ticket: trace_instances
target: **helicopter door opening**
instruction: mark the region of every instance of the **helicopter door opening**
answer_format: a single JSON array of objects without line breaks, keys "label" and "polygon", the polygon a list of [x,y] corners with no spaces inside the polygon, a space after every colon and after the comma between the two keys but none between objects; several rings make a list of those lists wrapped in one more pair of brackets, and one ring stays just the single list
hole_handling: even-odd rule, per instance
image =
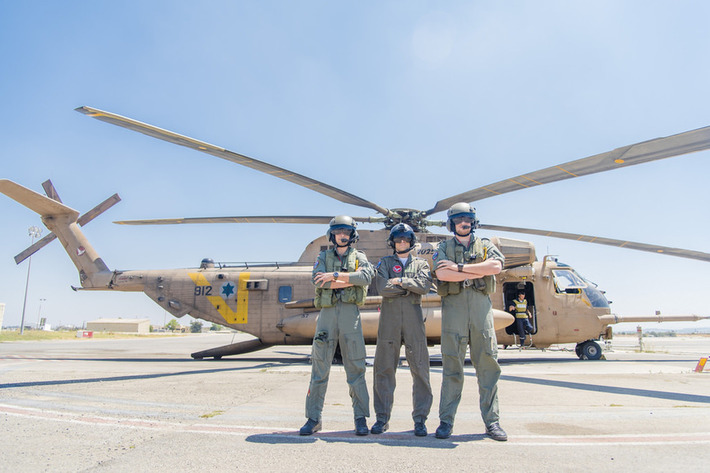
[{"label": "helicopter door opening", "polygon": [[[529,320],[533,328],[531,335],[537,334],[538,329],[534,287],[532,282],[524,282],[511,282],[503,284],[503,294],[505,306],[505,310],[515,315],[515,311],[510,311],[509,308],[514,305],[519,293],[524,291],[527,304],[527,309],[531,315]],[[507,334],[512,335],[516,333],[516,323],[515,321],[505,329]]]}]

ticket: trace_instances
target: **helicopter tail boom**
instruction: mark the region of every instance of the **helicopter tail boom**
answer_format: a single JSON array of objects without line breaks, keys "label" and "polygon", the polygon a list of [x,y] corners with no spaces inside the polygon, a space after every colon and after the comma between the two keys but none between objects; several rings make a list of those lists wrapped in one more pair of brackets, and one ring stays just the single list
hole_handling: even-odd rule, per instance
[{"label": "helicopter tail boom", "polygon": [[11,198],[40,215],[44,224],[61,242],[72,261],[79,271],[80,280],[83,287],[91,288],[106,287],[111,279],[112,273],[90,244],[78,225],[79,212],[57,201],[33,191],[7,179],[0,179],[0,192]]}]

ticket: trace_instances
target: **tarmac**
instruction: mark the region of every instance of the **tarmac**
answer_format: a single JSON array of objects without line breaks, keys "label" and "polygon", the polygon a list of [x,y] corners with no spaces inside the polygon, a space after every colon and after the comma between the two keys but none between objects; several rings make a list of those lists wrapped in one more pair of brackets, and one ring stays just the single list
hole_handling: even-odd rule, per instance
[{"label": "tarmac", "polygon": [[[523,472],[552,471],[706,471],[710,460],[710,364],[703,373],[693,372],[701,356],[710,355],[710,337],[671,337],[644,339],[645,352],[638,352],[638,340],[632,336],[615,338],[605,352],[605,360],[583,362],[575,357],[572,344],[542,351],[510,348],[499,351],[502,373],[499,389],[501,424],[510,437],[506,443],[486,438],[478,407],[475,369],[467,365],[467,379],[451,439],[436,439],[441,368],[439,346],[430,348],[434,404],[428,421],[429,437],[414,437],[411,416],[411,377],[405,362],[399,367],[390,430],[381,435],[355,436],[349,395],[342,366],[333,366],[323,416],[323,431],[306,438],[297,434],[304,421],[304,402],[310,376],[309,347],[279,346],[253,353],[214,360],[192,360],[190,353],[250,338],[244,334],[214,333],[178,337],[0,343],[0,470],[11,472],[264,471],[497,471]],[[372,391],[372,369],[368,366],[367,385]],[[368,363],[372,362],[375,347],[368,347]]]}]

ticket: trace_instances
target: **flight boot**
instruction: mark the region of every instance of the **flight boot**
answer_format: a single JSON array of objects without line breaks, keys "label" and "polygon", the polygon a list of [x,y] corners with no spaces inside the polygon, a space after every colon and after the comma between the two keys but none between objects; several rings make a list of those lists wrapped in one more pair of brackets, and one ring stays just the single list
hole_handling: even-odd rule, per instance
[{"label": "flight boot", "polygon": [[426,426],[424,422],[416,422],[414,425],[414,435],[417,436],[421,437],[425,437],[429,434],[428,433]]},{"label": "flight boot", "polygon": [[322,424],[320,420],[314,420],[309,418],[302,428],[300,429],[299,434],[303,436],[311,435],[316,432],[320,431],[322,427]]},{"label": "flight boot", "polygon": [[435,437],[441,439],[446,439],[450,437],[452,433],[453,428],[453,424],[450,424],[442,421],[437,429],[435,433]]},{"label": "flight boot", "polygon": [[498,422],[491,423],[486,429],[486,434],[494,440],[499,441],[507,441],[508,438],[506,433],[500,426]]},{"label": "flight boot", "polygon": [[386,422],[382,422],[384,421],[377,420],[373,425],[370,431],[373,434],[381,434],[389,429],[389,424]]},{"label": "flight boot", "polygon": [[368,429],[365,417],[362,417],[355,419],[355,431],[356,435],[360,436],[364,436],[369,434],[369,429]]}]

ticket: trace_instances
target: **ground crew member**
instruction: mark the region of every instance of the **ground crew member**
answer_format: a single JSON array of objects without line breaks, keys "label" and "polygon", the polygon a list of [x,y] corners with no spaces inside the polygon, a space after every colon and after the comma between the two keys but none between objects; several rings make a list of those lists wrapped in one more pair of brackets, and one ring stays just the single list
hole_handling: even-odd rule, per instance
[{"label": "ground crew member", "polygon": [[527,308],[527,302],[525,298],[525,293],[521,291],[518,294],[518,298],[511,303],[508,310],[513,313],[515,317],[515,325],[520,341],[520,346],[524,345],[526,337],[526,334],[532,333],[533,328],[529,321],[530,314]]},{"label": "ground crew member", "polygon": [[400,357],[402,342],[405,346],[405,353],[413,380],[413,410],[414,432],[416,436],[427,436],[426,422],[433,399],[429,376],[429,358],[421,302],[421,296],[428,293],[432,285],[429,265],[425,260],[412,254],[416,241],[416,235],[408,224],[400,223],[392,227],[388,240],[388,245],[393,248],[395,254],[381,259],[376,268],[376,285],[382,300],[374,365],[374,406],[377,418],[370,432],[376,435],[388,430],[396,383],[395,376]]},{"label": "ground crew member", "polygon": [[440,424],[436,432],[436,438],[449,438],[452,432],[455,416],[461,397],[464,378],[464,361],[468,344],[470,348],[470,356],[475,369],[479,390],[479,404],[487,435],[495,440],[506,441],[508,436],[499,424],[499,411],[497,393],[497,384],[501,371],[497,359],[497,346],[491,300],[489,296],[495,289],[495,275],[503,269],[504,256],[489,240],[475,237],[473,231],[477,225],[475,210],[468,203],[456,203],[447,212],[447,228],[455,234],[453,238],[441,242],[433,257],[438,292],[442,297],[442,325],[441,346],[443,369],[441,394],[439,410]]},{"label": "ground crew member", "polygon": [[366,384],[365,346],[358,306],[364,304],[368,286],[373,278],[373,270],[364,253],[351,247],[358,239],[355,222],[350,216],[337,216],[331,220],[326,235],[334,247],[320,252],[313,269],[312,280],[316,287],[315,306],[321,309],[312,346],[312,371],[309,389],[306,399],[306,416],[308,420],[300,430],[300,435],[309,435],[322,429],[321,417],[331,365],[336,347],[339,343],[354,411],[356,435],[367,435],[369,431],[365,418],[369,416],[369,397]]}]

